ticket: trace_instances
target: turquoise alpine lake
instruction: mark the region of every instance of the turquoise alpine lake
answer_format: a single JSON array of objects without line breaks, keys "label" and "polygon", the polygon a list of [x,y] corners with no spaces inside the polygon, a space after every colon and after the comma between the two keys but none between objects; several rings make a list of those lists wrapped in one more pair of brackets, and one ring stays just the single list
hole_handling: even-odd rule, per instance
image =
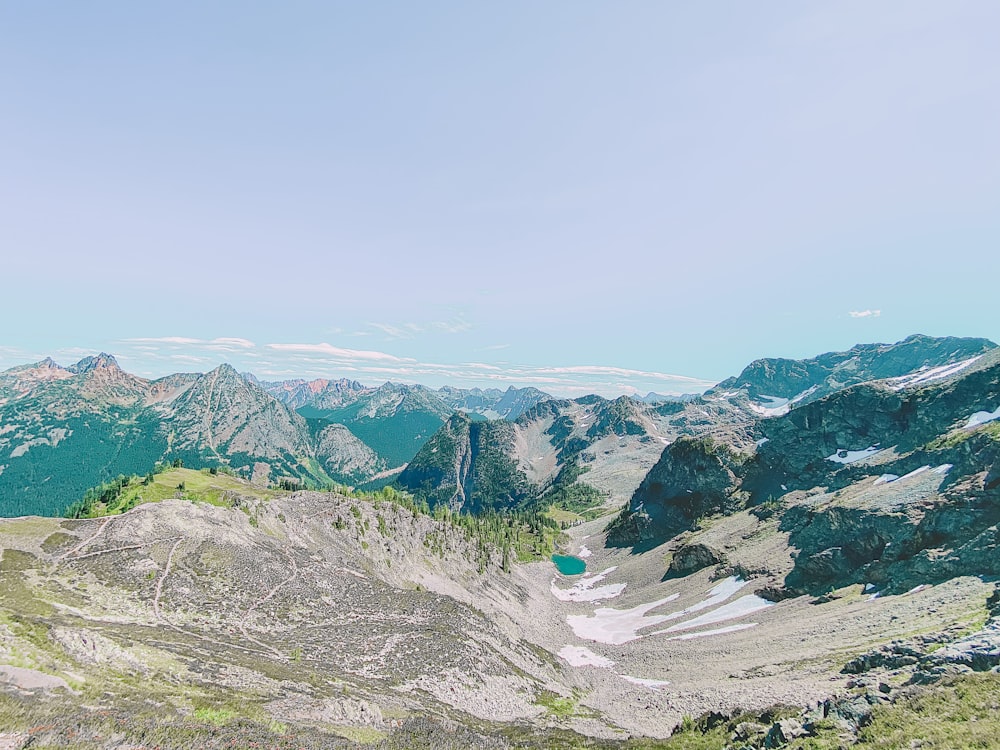
[{"label": "turquoise alpine lake", "polygon": [[586,569],[586,562],[582,559],[578,557],[566,555],[553,554],[551,558],[554,563],[561,574],[569,576],[583,573]]}]

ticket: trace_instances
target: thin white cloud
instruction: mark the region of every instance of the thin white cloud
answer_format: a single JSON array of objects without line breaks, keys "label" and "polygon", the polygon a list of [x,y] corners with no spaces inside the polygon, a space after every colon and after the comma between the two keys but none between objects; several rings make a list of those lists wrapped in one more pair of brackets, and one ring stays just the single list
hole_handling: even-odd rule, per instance
[{"label": "thin white cloud", "polygon": [[400,326],[382,323],[370,322],[370,326],[380,331],[391,338],[399,338],[401,339],[410,338],[415,334],[421,332],[421,329],[414,324],[404,324]]},{"label": "thin white cloud", "polygon": [[125,339],[123,341],[129,343],[156,344],[181,345],[195,345],[204,343],[203,339],[175,336],[168,336],[166,337],[140,337]]},{"label": "thin white cloud", "polygon": [[391,338],[400,339],[409,339],[421,334],[432,332],[439,332],[447,334],[457,334],[472,330],[472,324],[463,317],[459,316],[453,319],[441,321],[434,321],[426,323],[408,322],[394,324],[379,322],[368,322],[369,326]]},{"label": "thin white cloud", "polygon": [[462,318],[450,321],[441,321],[430,324],[436,329],[449,334],[455,334],[465,332],[472,328],[472,324]]},{"label": "thin white cloud", "polygon": [[323,355],[331,358],[350,361],[358,360],[369,361],[404,362],[413,361],[382,352],[374,351],[349,349],[337,347],[327,343],[312,344],[298,343],[273,343],[265,345],[268,348],[277,351],[293,353]]},{"label": "thin white cloud", "polygon": [[233,337],[224,337],[220,338],[217,338],[209,342],[209,344],[216,345],[232,346],[242,348],[253,348],[257,345],[253,342],[243,338]]},{"label": "thin white cloud", "polygon": [[255,343],[245,338],[233,337],[222,337],[209,340],[178,336],[168,336],[164,337],[139,337],[122,340],[127,343],[146,344],[146,345],[157,344],[180,346],[226,347],[242,349],[251,349],[256,347]]},{"label": "thin white cloud", "polygon": [[881,316],[881,310],[874,310],[869,309],[861,311],[851,311],[848,313],[851,318],[876,318]]},{"label": "thin white cloud", "polygon": [[687,376],[606,366],[570,366],[566,367],[553,367],[539,368],[539,372],[554,374],[606,376],[642,378],[649,378],[659,380],[684,382],[696,385],[708,387],[714,384],[713,382]]}]

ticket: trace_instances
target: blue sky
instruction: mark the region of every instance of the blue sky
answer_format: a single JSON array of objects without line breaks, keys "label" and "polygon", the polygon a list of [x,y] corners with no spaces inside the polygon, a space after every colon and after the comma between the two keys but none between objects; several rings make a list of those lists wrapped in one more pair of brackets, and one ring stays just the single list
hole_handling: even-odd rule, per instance
[{"label": "blue sky", "polygon": [[956,2],[595,3],[100,2],[0,3],[0,250],[4,319],[0,332],[0,368],[50,354],[65,363],[94,350],[112,350],[129,370],[148,375],[208,369],[224,359],[268,377],[327,375],[471,385],[534,384],[556,393],[698,390],[761,356],[807,356],[868,341],[892,341],[915,332],[1000,338],[995,289],[1000,278],[1000,48],[995,43],[1000,4]]}]

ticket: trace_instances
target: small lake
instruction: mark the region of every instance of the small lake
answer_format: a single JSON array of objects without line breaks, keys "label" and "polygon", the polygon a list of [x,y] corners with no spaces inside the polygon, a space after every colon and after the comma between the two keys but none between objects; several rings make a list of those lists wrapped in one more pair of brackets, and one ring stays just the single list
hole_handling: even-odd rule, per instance
[{"label": "small lake", "polygon": [[560,573],[567,576],[578,575],[583,573],[586,569],[586,562],[579,557],[566,555],[553,554],[551,558]]}]

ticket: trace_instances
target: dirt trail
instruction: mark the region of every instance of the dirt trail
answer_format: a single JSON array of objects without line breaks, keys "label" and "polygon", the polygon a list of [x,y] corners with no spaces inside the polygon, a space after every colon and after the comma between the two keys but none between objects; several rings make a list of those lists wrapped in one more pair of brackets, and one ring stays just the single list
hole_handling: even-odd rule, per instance
[{"label": "dirt trail", "polygon": [[298,577],[299,573],[298,567],[293,555],[286,549],[285,553],[288,558],[292,568],[292,573],[288,578],[284,579],[271,588],[264,596],[252,604],[238,624],[239,629],[242,634],[247,640],[260,646],[268,650],[274,654],[279,658],[284,658],[285,655],[268,645],[261,642],[247,633],[246,624],[257,609],[271,599],[281,588],[294,580]]},{"label": "dirt trail", "polygon": [[115,516],[108,516],[103,522],[92,536],[86,539],[70,550],[59,557],[57,561],[62,561],[76,554],[96,540],[106,529],[109,524],[114,520]]},{"label": "dirt trail", "polygon": [[172,565],[173,557],[178,547],[184,539],[177,539],[169,552],[165,567],[163,573],[157,581],[153,603],[154,614],[156,618],[170,624],[166,617],[162,613],[160,609],[160,600],[162,593],[162,587],[164,582],[169,574]]}]

